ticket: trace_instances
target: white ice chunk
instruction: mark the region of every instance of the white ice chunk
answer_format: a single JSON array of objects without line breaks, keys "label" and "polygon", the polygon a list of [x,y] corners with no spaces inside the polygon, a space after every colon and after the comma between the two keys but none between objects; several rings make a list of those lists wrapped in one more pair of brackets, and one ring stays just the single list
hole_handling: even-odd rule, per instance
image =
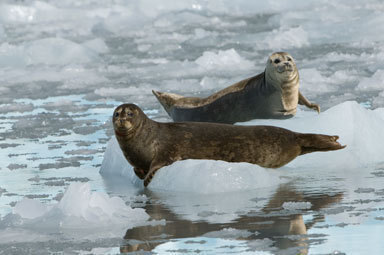
[{"label": "white ice chunk", "polygon": [[[288,164],[286,168],[309,168],[316,169],[325,167],[334,169],[341,168],[357,168],[368,165],[376,164],[384,161],[382,153],[384,149],[384,133],[382,129],[384,122],[382,110],[378,109],[374,111],[367,109],[355,102],[349,101],[335,106],[320,114],[309,111],[299,111],[296,117],[286,120],[255,120],[240,124],[245,125],[269,125],[278,126],[302,133],[316,133],[332,135],[338,135],[340,143],[348,146],[343,150],[327,152],[317,152],[300,156]],[[149,186],[151,189],[200,193],[212,193],[238,191],[278,185],[282,181],[278,178],[281,172],[290,170],[273,170],[246,163],[230,163],[221,161],[205,160],[185,160],[176,162],[159,170]],[[132,183],[137,184],[141,182],[134,174],[132,168],[127,162],[122,153],[115,138],[112,138],[107,147],[101,169],[101,174],[124,176]]]},{"label": "white ice chunk", "polygon": [[4,39],[6,36],[6,32],[5,34],[4,28],[0,22],[0,41]]},{"label": "white ice chunk", "polygon": [[109,49],[105,42],[101,38],[97,38],[92,40],[87,41],[82,44],[83,45],[94,51],[98,53],[105,53],[109,52]]},{"label": "white ice chunk", "polygon": [[7,22],[29,22],[34,20],[36,13],[36,9],[32,7],[24,6],[20,5],[16,5],[0,4],[0,21]]},{"label": "white ice chunk", "polygon": [[235,66],[240,69],[249,69],[254,66],[253,62],[249,61],[238,54],[236,50],[232,48],[228,50],[223,51],[221,50],[217,53],[209,51],[205,51],[202,56],[196,59],[195,62],[200,66],[204,68],[209,70],[218,69],[231,69]]},{"label": "white ice chunk", "polygon": [[301,69],[299,72],[300,74],[300,78],[302,86],[301,86],[300,90],[305,92],[307,91],[321,93],[332,91],[334,91],[338,88],[336,86],[332,86],[329,84],[333,81],[331,79],[323,76],[317,69],[313,68],[309,68],[305,69]]},{"label": "white ice chunk", "polygon": [[22,218],[31,219],[39,217],[45,214],[49,209],[48,205],[43,204],[36,200],[25,198],[24,199],[17,203],[14,208],[13,212],[16,214],[19,214]]},{"label": "white ice chunk", "polygon": [[376,164],[384,161],[383,155],[384,147],[384,134],[383,130],[384,122],[377,110],[376,112],[365,108],[361,105],[354,101],[347,101],[333,107],[319,114],[313,111],[299,111],[295,117],[287,120],[257,120],[241,123],[243,125],[273,125],[289,129],[293,131],[305,133],[316,133],[332,135],[337,135],[340,137],[339,142],[348,146],[344,150],[325,152],[317,152],[304,155],[298,157],[286,166],[298,168],[303,167],[319,168],[323,167],[332,168],[357,168],[363,166]]},{"label": "white ice chunk", "polygon": [[273,49],[284,49],[293,48],[297,47],[298,48],[309,45],[308,34],[301,26],[294,27],[294,28],[274,30],[266,36],[266,37],[263,42],[268,48]]},{"label": "white ice chunk", "polygon": [[94,93],[103,97],[125,96],[137,95],[148,94],[152,91],[145,87],[139,87],[129,86],[131,87],[121,88],[107,87],[103,87],[96,89],[95,89]]},{"label": "white ice chunk", "polygon": [[235,239],[246,238],[254,234],[254,233],[251,232],[247,230],[242,230],[231,228],[225,228],[221,230],[209,232],[203,235],[205,237],[216,238],[231,239]]},{"label": "white ice chunk", "polygon": [[21,67],[27,65],[45,64],[46,65],[65,65],[78,63],[85,63],[97,58],[97,52],[96,52],[88,47],[76,43],[66,39],[58,38],[45,38],[22,44],[18,46],[12,45],[5,43],[0,46],[0,67],[7,67],[12,66]]},{"label": "white ice chunk", "polygon": [[[373,103],[374,106],[381,105],[379,106],[384,105],[384,91],[383,91],[381,92],[380,92],[378,96],[374,98]],[[382,112],[384,109],[384,108],[380,108]]]},{"label": "white ice chunk", "polygon": [[303,210],[310,209],[312,206],[313,205],[309,202],[284,202],[282,206],[284,210]]},{"label": "white ice chunk", "polygon": [[[20,222],[16,221],[16,225],[21,229],[32,229],[37,232],[41,230],[60,231],[64,231],[68,236],[79,238],[99,238],[102,236],[122,236],[127,229],[140,225],[146,225],[150,216],[141,208],[132,208],[126,205],[124,201],[118,197],[109,197],[106,193],[100,192],[92,192],[89,183],[72,183],[68,188],[60,202],[53,205],[46,205],[34,200],[29,199],[25,199],[17,203],[14,209],[14,215],[19,215],[23,220]],[[3,219],[2,225],[11,225],[15,224],[10,214]],[[4,233],[4,231],[0,231],[0,238]],[[82,230],[78,232],[72,230]],[[9,222],[5,222],[8,218]]]},{"label": "white ice chunk", "polygon": [[115,136],[113,136],[107,144],[107,148],[105,152],[100,171],[100,174],[108,178],[108,177],[112,178],[117,177],[119,178],[122,177],[128,180],[132,184],[139,186],[143,185],[141,180],[136,176],[131,165],[128,163],[121,150]]},{"label": "white ice chunk", "polygon": [[355,89],[362,91],[383,90],[384,88],[384,70],[380,69],[374,73],[372,77],[367,78],[363,78]]},{"label": "white ice chunk", "polygon": [[222,161],[208,160],[186,160],[182,161],[178,161],[169,166],[167,166],[158,171],[149,186],[152,189],[173,191],[201,193],[207,194],[212,193],[228,192],[246,190],[275,186],[282,183],[279,177],[279,173],[275,170],[263,168],[259,166],[247,163],[230,163]]}]

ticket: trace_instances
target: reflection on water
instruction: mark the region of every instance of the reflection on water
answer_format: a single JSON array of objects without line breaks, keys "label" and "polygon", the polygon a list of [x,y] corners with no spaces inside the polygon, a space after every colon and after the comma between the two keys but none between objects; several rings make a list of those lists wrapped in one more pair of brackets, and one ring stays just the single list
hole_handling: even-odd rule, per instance
[{"label": "reflection on water", "polygon": [[[172,206],[166,206],[156,194],[147,194],[154,199],[145,208],[147,213],[154,219],[166,219],[166,225],[146,226],[129,229],[125,234],[126,244],[120,248],[122,253],[138,251],[151,251],[155,253],[163,253],[176,254],[205,252],[204,254],[214,254],[214,252],[225,253],[257,251],[270,251],[276,254],[308,254],[310,241],[306,231],[316,223],[324,220],[324,218],[320,210],[340,201],[344,193],[328,194],[307,194],[296,191],[291,185],[281,185],[268,200],[263,208],[252,208],[232,221],[221,223],[214,223],[202,220],[196,221],[183,219],[183,215],[177,214]],[[257,194],[253,194],[254,200],[258,199]],[[222,240],[226,240],[224,247]],[[304,220],[304,216],[309,220]],[[312,237],[315,239],[320,237]]]}]

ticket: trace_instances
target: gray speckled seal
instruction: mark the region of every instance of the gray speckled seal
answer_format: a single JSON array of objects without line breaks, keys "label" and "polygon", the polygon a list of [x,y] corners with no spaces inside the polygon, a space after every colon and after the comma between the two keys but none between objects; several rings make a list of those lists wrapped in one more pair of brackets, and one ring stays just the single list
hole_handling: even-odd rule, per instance
[{"label": "gray speckled seal", "polygon": [[237,122],[247,121],[253,119],[283,119],[292,117],[296,114],[297,104],[301,104],[320,112],[320,107],[316,104],[310,102],[299,92],[299,76],[297,68],[293,58],[288,53],[282,52],[276,52],[269,57],[267,62],[265,71],[259,75],[243,80],[205,98],[191,97],[185,97],[176,94],[153,91],[154,94],[170,116],[175,121],[185,121],[208,122],[226,123],[231,124]]},{"label": "gray speckled seal", "polygon": [[278,127],[268,126],[240,126],[225,124],[197,122],[161,123],[149,119],[138,106],[131,104],[123,104],[116,108],[113,115],[113,124],[117,140],[125,157],[134,168],[135,173],[139,178],[144,179],[144,185],[147,186],[157,170],[176,161],[188,159],[204,159],[221,160],[229,162],[247,162],[269,168],[281,167],[300,155],[317,151],[339,150],[345,147],[337,142],[338,136],[332,136],[317,134],[302,134]]}]

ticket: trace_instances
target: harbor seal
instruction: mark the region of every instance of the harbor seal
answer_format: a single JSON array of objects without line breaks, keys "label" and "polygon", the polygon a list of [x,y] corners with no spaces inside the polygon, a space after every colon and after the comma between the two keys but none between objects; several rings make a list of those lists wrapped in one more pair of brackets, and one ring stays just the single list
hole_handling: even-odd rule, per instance
[{"label": "harbor seal", "polygon": [[294,60],[290,54],[283,52],[275,52],[268,58],[265,71],[259,75],[243,80],[213,94],[205,98],[191,97],[185,97],[177,94],[152,91],[171,118],[175,121],[186,121],[209,122],[226,123],[231,124],[237,122],[247,121],[253,119],[284,119],[292,117],[296,114],[297,104],[304,105],[319,112],[321,111],[319,105],[312,103],[301,94],[299,90],[299,74]]},{"label": "harbor seal", "polygon": [[196,122],[162,123],[149,119],[139,107],[133,104],[122,104],[115,109],[112,120],[116,137],[120,147],[127,161],[134,167],[134,171],[139,178],[144,180],[144,186],[148,185],[157,170],[176,161],[188,159],[202,159],[221,160],[229,162],[247,162],[269,168],[276,168],[281,167],[300,155],[317,151],[339,150],[345,147],[337,142],[338,136],[332,136],[316,134],[302,134],[278,127],[268,126],[239,126],[227,124]]}]

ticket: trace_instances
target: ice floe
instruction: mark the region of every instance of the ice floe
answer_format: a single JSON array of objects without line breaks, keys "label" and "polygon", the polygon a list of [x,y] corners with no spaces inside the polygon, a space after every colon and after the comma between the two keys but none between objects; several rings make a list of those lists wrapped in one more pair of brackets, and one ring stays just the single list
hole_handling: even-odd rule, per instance
[{"label": "ice floe", "polygon": [[286,166],[290,167],[298,168],[303,167],[320,168],[324,167],[331,168],[356,168],[369,165],[374,165],[384,161],[383,157],[384,145],[381,141],[384,141],[384,133],[381,127],[384,125],[384,121],[382,117],[381,108],[374,110],[367,109],[363,106],[354,101],[347,101],[331,108],[319,114],[307,111],[299,111],[295,117],[287,120],[255,120],[240,124],[245,125],[273,125],[289,129],[293,131],[305,133],[319,133],[331,135],[338,135],[340,143],[347,145],[345,149],[337,151],[318,153],[312,153],[304,156],[300,156]]},{"label": "ice floe", "polygon": [[97,59],[97,51],[94,50],[95,48],[99,51],[105,51],[100,48],[99,42],[88,42],[87,46],[81,45],[66,39],[58,38],[46,38],[24,43],[24,44],[17,46],[4,43],[0,47],[0,67],[7,67],[12,66],[17,67],[21,67],[29,65],[43,64],[48,65],[65,65],[79,63],[84,63]]},{"label": "ice floe", "polygon": [[35,236],[40,230],[43,233],[51,232],[58,233],[64,233],[64,238],[90,239],[103,237],[122,237],[127,229],[140,225],[148,224],[153,224],[153,222],[148,222],[150,216],[141,208],[132,208],[128,205],[119,197],[111,197],[103,192],[92,192],[89,183],[73,183],[69,186],[61,200],[55,204],[44,204],[36,200],[25,198],[16,204],[12,214],[6,215],[0,222],[0,235],[2,242],[12,241],[19,242],[25,241],[23,235],[13,240],[3,239],[3,237],[7,237],[7,230],[19,231],[23,232],[33,230]]},{"label": "ice floe", "polygon": [[248,69],[253,67],[253,63],[250,61],[245,59],[236,52],[234,48],[224,51],[220,51],[217,53],[207,51],[203,53],[203,55],[194,61],[198,64],[198,65],[206,69],[232,69],[234,65],[238,68]]},{"label": "ice floe", "polygon": [[[298,157],[280,170],[268,169],[246,163],[230,163],[221,161],[205,160],[191,160],[179,161],[161,169],[157,172],[149,187],[156,190],[168,190],[201,193],[214,193],[247,190],[274,186],[282,183],[280,175],[283,171],[287,171],[291,168],[296,169],[305,168],[318,169],[322,168],[335,169],[358,168],[364,166],[377,164],[384,161],[382,154],[384,146],[380,141],[384,141],[384,133],[382,129],[384,122],[383,109],[370,110],[355,102],[349,101],[335,106],[320,114],[313,112],[299,110],[295,117],[287,120],[256,120],[237,124],[246,125],[273,125],[304,133],[319,133],[340,136],[339,142],[348,146],[344,149],[339,151],[312,153]],[[116,175],[126,177],[133,185],[141,185],[141,181],[135,176],[131,166],[127,162],[122,153],[114,136],[108,143],[100,172],[105,176]]]}]

